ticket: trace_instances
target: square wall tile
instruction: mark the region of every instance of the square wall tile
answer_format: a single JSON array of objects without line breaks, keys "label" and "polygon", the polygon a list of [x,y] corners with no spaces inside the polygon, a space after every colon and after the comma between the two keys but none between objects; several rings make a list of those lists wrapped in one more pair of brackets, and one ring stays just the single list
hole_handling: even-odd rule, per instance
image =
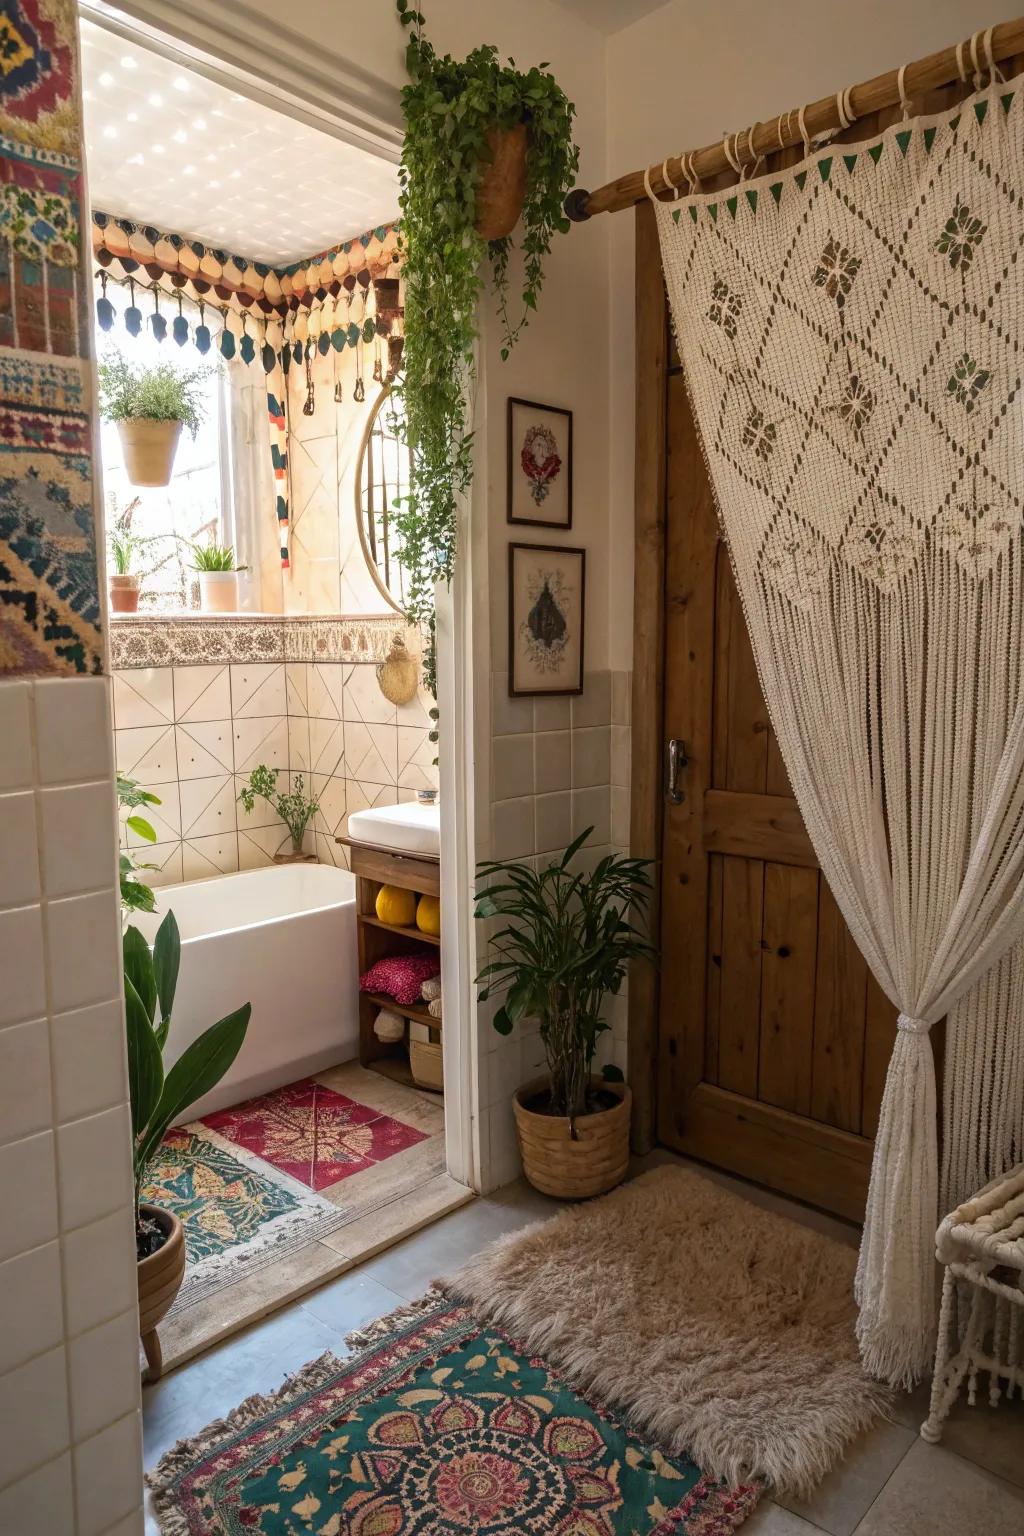
[{"label": "square wall tile", "polygon": [[397,709],[381,692],[377,679],[375,666],[359,663],[348,667],[344,673],[343,718],[347,721],[360,721],[368,723],[397,725]]},{"label": "square wall tile", "polygon": [[604,726],[572,730],[571,736],[572,772],[572,787],[576,789],[608,784],[610,776],[610,727]]},{"label": "square wall tile", "polygon": [[0,907],[21,906],[38,900],[40,892],[39,865],[37,843],[35,797],[31,792],[0,794]]},{"label": "square wall tile", "polygon": [[187,881],[205,879],[237,871],[239,867],[238,836],[233,829],[220,834],[185,839],[182,844],[182,867],[183,879]]},{"label": "square wall tile", "polygon": [[534,728],[534,699],[509,697],[507,673],[493,673],[492,678],[492,736],[531,733]]},{"label": "square wall tile", "polygon": [[107,678],[45,679],[34,684],[34,696],[40,782],[47,784],[105,778],[110,775],[112,733],[109,683]]},{"label": "square wall tile", "polygon": [[120,911],[117,893],[111,888],[91,894],[52,900],[48,903],[46,919],[49,943],[52,1006],[55,1011],[61,1012],[108,1000],[120,993]]},{"label": "square wall tile", "polygon": [[569,789],[571,784],[571,762],[570,733],[566,731],[538,732],[533,738],[535,766],[535,785],[537,794],[545,794]]},{"label": "square wall tile", "polygon": [[344,727],[345,775],[363,782],[394,786],[397,780],[398,733],[396,725],[373,722],[346,721]]},{"label": "square wall tile", "polygon": [[118,773],[137,781],[155,784],[173,782],[178,775],[174,727],[157,725],[115,731],[114,748]]},{"label": "square wall tile", "polygon": [[43,874],[47,896],[51,898],[111,887],[117,878],[118,823],[114,787],[108,779],[96,783],[42,790],[40,794],[43,848]]},{"label": "square wall tile", "polygon": [[631,701],[632,673],[628,671],[613,671],[611,675],[611,725],[629,726],[631,721]]},{"label": "square wall tile", "polygon": [[172,669],[168,667],[127,669],[112,673],[113,695],[113,712],[115,729],[170,724],[174,719],[173,702]]},{"label": "square wall tile", "polygon": [[30,785],[34,778],[31,732],[30,687],[28,683],[0,679],[0,790],[4,791]]},{"label": "square wall tile", "polygon": [[[140,807],[136,813],[149,823],[156,835],[156,844],[179,840],[181,834],[179,786],[176,780],[168,783],[140,782],[138,787],[156,796],[159,804]],[[120,824],[122,845],[135,849],[142,848],[146,850],[146,863],[154,862],[152,851],[155,845],[124,825],[129,812],[121,812],[122,819]]]},{"label": "square wall tile", "polygon": [[309,712],[309,674],[312,669],[310,663],[296,663],[290,662],[285,665],[287,712],[290,717],[306,717]]},{"label": "square wall tile", "polygon": [[111,1214],[130,1202],[134,1195],[129,1110],[125,1105],[61,1126],[57,1132],[62,1226],[65,1232]]},{"label": "square wall tile", "polygon": [[120,996],[98,1004],[54,1015],[51,1024],[55,1113],[59,1123],[82,1118],[123,1103],[127,1095],[126,1045],[123,1006]]},{"label": "square wall tile", "polygon": [[343,763],[345,748],[345,727],[339,719],[315,717],[309,719],[309,752],[311,769],[314,773],[324,775],[340,775],[343,771]]},{"label": "square wall tile", "polygon": [[0,1422],[5,1427],[0,1442],[0,1486],[19,1478],[63,1451],[69,1445],[69,1425],[64,1348],[55,1348],[0,1376]]},{"label": "square wall tile", "polygon": [[72,1434],[75,1441],[88,1439],[136,1408],[139,1402],[138,1313],[137,1306],[72,1339],[67,1346],[70,1375],[70,1399]]},{"label": "square wall tile", "polygon": [[226,664],[173,667],[174,719],[182,723],[216,721],[230,718],[231,710],[230,674]]},{"label": "square wall tile", "polygon": [[534,729],[539,732],[568,730],[572,723],[572,699],[567,696],[555,696],[551,697],[538,697],[533,700],[534,710]]},{"label": "square wall tile", "polygon": [[572,837],[576,837],[588,827],[593,827],[588,843],[589,847],[594,848],[608,843],[610,836],[610,787],[604,786],[574,790],[572,794]]},{"label": "square wall tile", "polygon": [[144,1506],[140,1505],[140,1507],[129,1515],[120,1520],[105,1532],[103,1536],[146,1536],[146,1519]]},{"label": "square wall tile", "polygon": [[236,825],[236,796],[234,775],[223,774],[181,781],[179,792],[181,837],[189,840],[206,836],[220,836],[234,832]]},{"label": "square wall tile", "polygon": [[572,729],[609,725],[611,717],[611,674],[606,671],[585,673],[583,694],[572,697]]},{"label": "square wall tile", "polygon": [[37,904],[0,911],[0,977],[4,978],[0,991],[0,1027],[44,1015],[46,1011],[41,908]]},{"label": "square wall tile", "polygon": [[53,1132],[47,1131],[0,1146],[0,1262],[51,1241],[58,1236],[58,1221]]},{"label": "square wall tile", "polygon": [[235,772],[247,775],[258,765],[284,770],[288,768],[288,717],[282,714],[274,717],[235,718],[233,723]]},{"label": "square wall tile", "polygon": [[298,717],[290,713],[287,720],[288,734],[288,761],[290,770],[308,775],[311,770],[310,743],[310,722],[305,715]]},{"label": "square wall tile", "polygon": [[515,859],[529,856],[534,853],[534,819],[533,796],[495,802],[491,808],[492,857],[496,859]]},{"label": "square wall tile", "polygon": [[532,734],[492,737],[492,768],[491,791],[493,800],[499,801],[532,794],[534,790],[534,738]]},{"label": "square wall tile", "polygon": [[0,1491],[0,1532],[15,1534],[31,1532],[33,1536],[67,1536],[74,1530],[74,1511],[70,1452],[66,1452]]},{"label": "square wall tile", "polygon": [[[186,725],[178,724],[174,730],[177,771],[175,776],[181,781],[232,772],[234,768],[234,750],[232,724],[230,718],[204,722],[191,722]],[[262,722],[248,722],[252,725],[258,725]]]},{"label": "square wall tile", "polygon": [[61,1345],[63,1334],[63,1317],[59,1244],[53,1241],[0,1263],[0,1318],[4,1319],[0,1332],[0,1374],[20,1365],[30,1358]]},{"label": "square wall tile", "polygon": [[108,1216],[67,1233],[63,1239],[63,1273],[68,1335],[72,1337],[137,1306],[134,1215],[132,1206],[127,1204]]},{"label": "square wall tile", "polygon": [[46,1018],[0,1029],[0,1144],[16,1140],[42,1130],[49,1130],[52,1123],[49,1034]]},{"label": "square wall tile", "polygon": [[308,683],[308,715],[328,719],[348,718],[344,708],[345,677],[349,669],[345,664],[327,662],[310,664]]},{"label": "square wall tile", "polygon": [[142,1499],[142,1447],[141,1414],[136,1411],[74,1448],[78,1526],[77,1536],[104,1536],[110,1526],[133,1514]]},{"label": "square wall tile", "polygon": [[231,700],[231,712],[234,719],[284,715],[287,709],[284,663],[234,665],[230,666]]},{"label": "square wall tile", "polygon": [[535,842],[538,853],[549,853],[566,848],[571,840],[571,796],[568,791],[538,795],[535,800],[536,834]]}]

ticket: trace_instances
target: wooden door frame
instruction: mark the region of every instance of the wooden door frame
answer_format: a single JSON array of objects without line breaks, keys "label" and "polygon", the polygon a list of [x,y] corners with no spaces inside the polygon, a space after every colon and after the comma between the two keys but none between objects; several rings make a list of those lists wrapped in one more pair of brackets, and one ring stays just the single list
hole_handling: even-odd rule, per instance
[{"label": "wooden door frame", "polygon": [[[656,936],[660,925],[665,597],[667,442],[668,309],[655,214],[649,200],[637,205],[635,219],[635,281],[636,413],[634,543],[634,600],[631,723],[630,850],[633,856],[655,860],[649,931]],[[654,1144],[657,1108],[656,1075],[659,999],[658,969],[638,960],[631,965],[628,992],[628,1074],[633,1096],[632,1143],[635,1152],[647,1153]]]}]

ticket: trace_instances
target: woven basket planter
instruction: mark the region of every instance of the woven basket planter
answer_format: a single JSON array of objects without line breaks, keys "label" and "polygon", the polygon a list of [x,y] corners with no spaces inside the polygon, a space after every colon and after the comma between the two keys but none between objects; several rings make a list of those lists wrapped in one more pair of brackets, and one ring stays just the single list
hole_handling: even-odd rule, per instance
[{"label": "woven basket planter", "polygon": [[155,1220],[170,1235],[160,1249],[137,1264],[140,1337],[145,1351],[148,1368],[144,1379],[151,1381],[158,1379],[162,1370],[162,1356],[156,1329],[173,1304],[181,1285],[185,1270],[186,1254],[182,1224],[174,1214],[155,1206],[142,1203],[140,1213]]},{"label": "woven basket planter", "polygon": [[537,1113],[524,1107],[525,1102],[547,1087],[547,1079],[538,1079],[521,1087],[512,1098],[518,1139],[525,1174],[529,1182],[541,1192],[560,1199],[586,1199],[606,1192],[622,1181],[628,1171],[631,1094],[628,1085],[594,1080],[594,1085],[613,1093],[620,1101],[615,1107],[574,1119]]},{"label": "woven basket planter", "polygon": [[510,234],[519,219],[525,199],[527,134],[526,125],[521,123],[509,129],[490,128],[486,136],[492,159],[484,166],[476,196],[475,228],[479,236],[486,240],[500,239]]},{"label": "woven basket planter", "polygon": [[117,423],[125,466],[130,482],[138,487],[156,487],[168,485],[171,478],[176,451],[182,428],[181,421],[153,420],[146,418],[122,419]]}]

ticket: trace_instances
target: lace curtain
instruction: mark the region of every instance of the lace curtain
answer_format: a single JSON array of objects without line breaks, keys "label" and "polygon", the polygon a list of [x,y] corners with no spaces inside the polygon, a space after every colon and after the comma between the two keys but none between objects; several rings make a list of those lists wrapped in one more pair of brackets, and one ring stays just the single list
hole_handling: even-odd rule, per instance
[{"label": "lace curtain", "polygon": [[869,144],[828,148],[789,171],[655,209],[678,342],[766,698],[794,792],[825,875],[859,947],[901,1016],[881,1109],[857,1280],[860,1346],[869,1369],[906,1384],[929,1367],[935,1324],[934,1242],[939,1185],[931,1024],[950,1014],[946,1075],[947,1183],[950,1188],[1021,1146],[1022,960],[1008,951],[1024,931],[1024,562],[1021,382],[1024,110],[1019,89],[999,82],[949,113],[902,123]]}]

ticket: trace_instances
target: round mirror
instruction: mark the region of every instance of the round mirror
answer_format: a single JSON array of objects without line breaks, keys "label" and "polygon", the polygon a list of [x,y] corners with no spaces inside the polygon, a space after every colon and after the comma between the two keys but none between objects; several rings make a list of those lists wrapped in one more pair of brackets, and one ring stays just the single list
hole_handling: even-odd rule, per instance
[{"label": "round mirror", "polygon": [[371,413],[361,445],[356,481],[356,512],[361,543],[370,572],[379,590],[393,608],[404,613],[407,590],[407,576],[401,561],[401,540],[394,525],[395,499],[407,494],[410,478],[410,452],[399,436],[397,413],[400,403],[385,386]]}]

